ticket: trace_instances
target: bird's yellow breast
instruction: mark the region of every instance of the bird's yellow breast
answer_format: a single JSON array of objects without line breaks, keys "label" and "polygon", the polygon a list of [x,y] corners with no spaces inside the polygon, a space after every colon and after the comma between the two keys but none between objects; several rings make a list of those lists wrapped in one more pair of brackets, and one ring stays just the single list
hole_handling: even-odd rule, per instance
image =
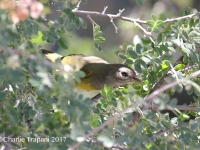
[{"label": "bird's yellow breast", "polygon": [[91,84],[90,78],[86,78],[88,77],[84,78],[81,78],[81,82],[80,83],[76,82],[75,87],[76,88],[83,90],[89,91],[94,90],[96,90]]}]

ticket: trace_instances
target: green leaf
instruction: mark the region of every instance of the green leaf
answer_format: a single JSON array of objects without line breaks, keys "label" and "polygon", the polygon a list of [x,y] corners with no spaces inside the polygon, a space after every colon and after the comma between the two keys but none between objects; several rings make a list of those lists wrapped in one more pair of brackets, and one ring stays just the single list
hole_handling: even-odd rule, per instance
[{"label": "green leaf", "polygon": [[95,48],[100,51],[102,50],[102,49],[98,43],[104,42],[105,40],[104,36],[103,38],[102,35],[102,31],[100,31],[100,26],[94,26],[93,29],[93,36],[95,44]]},{"label": "green leaf", "polygon": [[171,30],[176,33],[178,33],[178,28],[176,26],[172,25],[171,26]]},{"label": "green leaf", "polygon": [[147,25],[151,26],[149,27],[154,27],[154,21],[152,20],[147,20]]},{"label": "green leaf", "polygon": [[140,68],[142,69],[146,69],[147,68],[146,64],[142,59],[138,59],[138,63],[140,64]]},{"label": "green leaf", "polygon": [[102,33],[103,35],[102,31],[99,31],[94,33],[94,38],[97,38],[102,37]]},{"label": "green leaf", "polygon": [[89,121],[90,125],[94,128],[98,127],[100,124],[98,117],[98,114],[94,113],[93,115],[89,116]]},{"label": "green leaf", "polygon": [[152,84],[156,83],[155,82],[155,78],[151,75],[149,74],[147,77],[149,82]]},{"label": "green leaf", "polygon": [[68,49],[67,42],[68,41],[66,41],[62,38],[61,38],[58,40],[58,44],[64,49]]},{"label": "green leaf", "polygon": [[144,5],[143,4],[142,0],[136,0],[137,4],[140,6]]},{"label": "green leaf", "polygon": [[179,64],[174,67],[176,71],[177,70],[181,70],[186,66],[183,64]]},{"label": "green leaf", "polygon": [[38,35],[33,35],[31,36],[31,40],[29,40],[33,43],[40,44],[45,44],[46,43],[44,39],[43,41],[43,33],[40,31],[38,31]]},{"label": "green leaf", "polygon": [[136,51],[138,54],[142,54],[142,53],[144,49],[143,47],[139,42],[136,46]]},{"label": "green leaf", "polygon": [[133,46],[131,45],[129,45],[126,47],[127,51],[129,50],[133,50]]},{"label": "green leaf", "polygon": [[75,28],[75,24],[74,23],[70,23],[65,26],[66,30],[70,32],[74,30]]},{"label": "green leaf", "polygon": [[135,69],[138,73],[142,73],[141,65],[139,59],[137,59],[134,64],[135,68]]},{"label": "green leaf", "polygon": [[160,45],[160,49],[161,49],[166,52],[170,52],[169,51],[168,47],[164,45]]},{"label": "green leaf", "polygon": [[199,55],[193,52],[191,56],[191,58],[194,63],[198,63],[199,61]]},{"label": "green leaf", "polygon": [[77,17],[74,13],[70,13],[69,16],[70,21],[75,23],[77,21]]},{"label": "green leaf", "polygon": [[167,66],[170,67],[170,62],[168,60],[165,60],[161,62],[163,63]]},{"label": "green leaf", "polygon": [[154,21],[157,21],[157,18],[155,14],[153,14],[151,15]]},{"label": "green leaf", "polygon": [[157,20],[159,21],[156,21],[156,26],[159,27],[163,25],[165,23],[161,20]]},{"label": "green leaf", "polygon": [[177,104],[178,100],[175,98],[171,99],[171,100],[169,104],[172,108],[174,106]]},{"label": "green leaf", "polygon": [[191,126],[191,128],[193,131],[198,130],[199,126],[199,124],[197,123],[193,123]]},{"label": "green leaf", "polygon": [[95,47],[98,51],[102,51],[102,49],[99,44],[95,42],[94,45],[95,43]]},{"label": "green leaf", "polygon": [[143,55],[141,59],[148,64],[150,61],[151,59],[152,58],[147,55],[144,55],[144,57]]},{"label": "green leaf", "polygon": [[183,21],[182,20],[178,20],[177,22],[179,27],[181,27],[183,25]]},{"label": "green leaf", "polygon": [[80,23],[79,19],[77,19],[77,16],[75,16],[76,20],[75,18],[76,22],[75,20],[75,25],[77,29],[80,29],[81,24]]},{"label": "green leaf", "polygon": [[147,29],[148,32],[152,32],[153,28],[148,26]]},{"label": "green leaf", "polygon": [[79,17],[79,21],[82,28],[86,29],[87,28],[87,24],[85,20]]},{"label": "green leaf", "polygon": [[126,59],[128,57],[122,53],[118,53],[118,56],[123,59]]},{"label": "green leaf", "polygon": [[66,8],[62,11],[68,15],[72,13],[71,9],[67,8]]},{"label": "green leaf", "polygon": [[162,42],[162,33],[159,33],[157,37],[157,41],[156,39],[157,43],[158,44]]},{"label": "green leaf", "polygon": [[59,30],[58,28],[57,32],[59,36],[63,36],[61,35],[65,34],[65,30]]},{"label": "green leaf", "polygon": [[161,65],[163,70],[168,68],[169,66],[164,63],[164,62],[163,60]]},{"label": "green leaf", "polygon": [[64,23],[64,19],[61,17],[59,17],[58,20],[59,23],[62,24]]},{"label": "green leaf", "polygon": [[96,26],[93,28],[93,32],[96,33],[100,31],[100,26]]},{"label": "green leaf", "polygon": [[105,41],[105,38],[103,37],[97,37],[99,38],[95,38],[94,41],[98,43],[101,43]]},{"label": "green leaf", "polygon": [[109,99],[113,98],[112,97],[113,92],[111,91],[113,91],[112,87],[106,85],[106,84],[104,85],[103,94],[104,92],[103,96],[108,98]]},{"label": "green leaf", "polygon": [[130,56],[131,58],[136,59],[138,58],[138,56],[136,52],[132,50],[128,49],[127,52]]},{"label": "green leaf", "polygon": [[161,60],[159,58],[155,58],[154,61],[158,67],[159,66],[161,65]]},{"label": "green leaf", "polygon": [[156,33],[160,32],[159,31],[159,28],[158,27],[154,27],[152,30]]}]

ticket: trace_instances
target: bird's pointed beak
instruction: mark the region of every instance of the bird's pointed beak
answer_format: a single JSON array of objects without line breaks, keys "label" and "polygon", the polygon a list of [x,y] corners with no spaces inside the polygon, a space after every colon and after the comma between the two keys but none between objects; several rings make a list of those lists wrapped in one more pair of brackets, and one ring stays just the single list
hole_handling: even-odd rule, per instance
[{"label": "bird's pointed beak", "polygon": [[135,77],[132,78],[132,82],[133,82],[137,83],[142,84],[142,81],[139,79]]}]

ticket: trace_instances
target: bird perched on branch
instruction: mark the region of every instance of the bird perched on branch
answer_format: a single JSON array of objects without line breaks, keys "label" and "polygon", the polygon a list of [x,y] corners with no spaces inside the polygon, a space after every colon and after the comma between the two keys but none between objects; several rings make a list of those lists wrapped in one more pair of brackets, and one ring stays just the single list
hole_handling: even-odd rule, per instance
[{"label": "bird perched on branch", "polygon": [[89,91],[94,90],[101,90],[104,86],[104,84],[116,88],[123,85],[130,83],[141,83],[141,80],[138,79],[133,69],[125,65],[121,64],[110,64],[106,61],[98,57],[94,56],[89,56],[81,54],[72,54],[67,56],[63,56],[53,52],[46,50],[43,49],[41,50],[45,57],[53,62],[54,62],[58,59],[61,59],[61,63],[64,65],[67,64],[76,68],[76,70],[80,70],[84,72],[85,73],[85,77],[81,78],[81,82],[80,83],[76,82],[75,87],[83,90]]}]

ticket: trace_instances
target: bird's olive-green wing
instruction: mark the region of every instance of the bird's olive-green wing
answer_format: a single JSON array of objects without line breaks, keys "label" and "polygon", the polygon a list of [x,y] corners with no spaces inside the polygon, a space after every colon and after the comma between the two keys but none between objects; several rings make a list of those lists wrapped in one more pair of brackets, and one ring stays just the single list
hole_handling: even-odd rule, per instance
[{"label": "bird's olive-green wing", "polygon": [[[108,62],[98,57],[94,56],[90,56],[82,54],[72,54],[65,56],[63,56],[54,52],[49,51],[44,49],[41,50],[45,57],[53,62],[55,62],[57,59],[61,59],[61,61],[63,65],[67,64],[73,67],[75,67],[76,70],[81,70],[85,72],[86,76],[89,76],[93,72],[90,68],[89,66],[89,68],[85,67],[87,68],[83,67],[86,66],[89,64],[99,63],[104,64],[108,64]],[[96,69],[98,69],[97,67]]]}]

